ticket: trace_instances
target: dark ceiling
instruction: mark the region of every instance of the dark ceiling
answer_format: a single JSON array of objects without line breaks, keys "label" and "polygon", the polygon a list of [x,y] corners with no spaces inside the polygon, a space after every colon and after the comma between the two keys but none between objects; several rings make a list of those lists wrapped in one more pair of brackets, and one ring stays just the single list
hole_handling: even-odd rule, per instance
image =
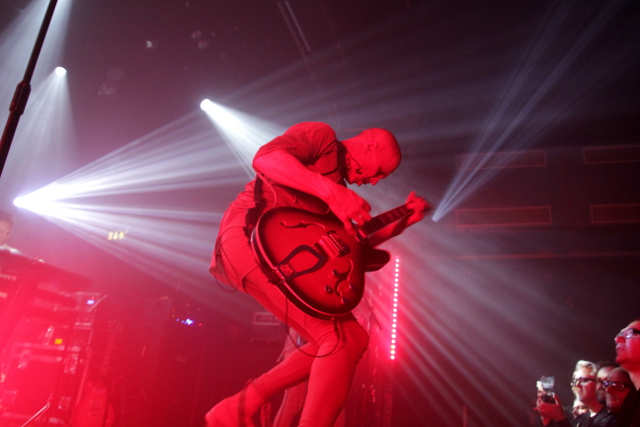
[{"label": "dark ceiling", "polygon": [[[121,0],[103,1],[87,0],[73,2],[63,63],[67,69],[80,148],[90,160],[196,109],[205,97],[286,125],[302,120],[324,120],[339,128],[358,128],[374,123],[402,130],[467,125],[484,119],[524,60],[543,50],[519,97],[523,103],[541,87],[552,86],[536,107],[551,114],[566,115],[561,108],[570,108],[571,114],[554,124],[554,129],[569,123],[559,137],[538,139],[537,144],[566,144],[566,131],[583,139],[632,139],[637,133],[638,64],[637,5],[632,2],[610,2],[606,8],[601,2],[525,2],[495,1],[481,4],[466,1],[390,0],[309,1]],[[3,1],[2,25],[11,21],[27,3],[22,0]],[[472,134],[458,133],[461,151],[468,145]],[[347,116],[359,108],[362,112],[356,123]],[[443,148],[435,141],[427,145],[435,151]],[[293,99],[303,103],[292,109]],[[568,67],[558,69],[564,60]]]},{"label": "dark ceiling", "polygon": [[[307,40],[303,52],[308,56],[339,47],[341,41],[378,25],[385,20],[407,10],[407,4],[400,2],[370,2],[364,1],[336,2],[286,2],[266,1],[248,2],[149,0],[145,1],[79,2],[73,7],[65,66],[82,74],[71,88],[76,105],[83,103],[99,118],[114,104],[121,115],[139,117],[146,126],[159,126],[196,108],[203,98],[223,99],[264,77],[301,62],[303,54],[298,47],[285,19],[298,26]],[[113,87],[113,94],[103,96],[102,104],[93,105],[104,82]],[[291,21],[291,13],[295,14],[298,23]],[[306,75],[313,70],[299,71]],[[263,104],[262,110],[270,108]]]}]

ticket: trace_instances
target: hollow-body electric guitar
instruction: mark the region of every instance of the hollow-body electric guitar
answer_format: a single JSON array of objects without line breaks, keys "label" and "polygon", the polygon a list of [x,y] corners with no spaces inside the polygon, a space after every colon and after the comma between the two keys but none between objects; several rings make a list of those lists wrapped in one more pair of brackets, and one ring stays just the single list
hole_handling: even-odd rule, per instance
[{"label": "hollow-body electric guitar", "polygon": [[342,222],[332,213],[322,215],[299,209],[285,207],[270,209],[261,216],[252,234],[251,241],[252,247],[262,265],[289,300],[306,313],[318,318],[325,319],[346,315],[358,305],[364,293],[364,273],[379,270],[391,259],[388,252],[373,248],[367,241],[367,237],[384,227],[412,213],[405,204],[375,217],[362,226],[357,227],[358,237],[346,232]]}]

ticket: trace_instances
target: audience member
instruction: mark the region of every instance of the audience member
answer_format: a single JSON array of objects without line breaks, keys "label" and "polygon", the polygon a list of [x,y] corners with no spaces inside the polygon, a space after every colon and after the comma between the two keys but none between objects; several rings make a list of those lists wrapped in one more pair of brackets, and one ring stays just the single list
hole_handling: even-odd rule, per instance
[{"label": "audience member", "polygon": [[596,392],[597,400],[604,405],[606,402],[605,390],[603,386],[604,381],[606,380],[609,373],[615,368],[620,367],[617,363],[609,361],[604,362],[599,362],[597,366],[598,366],[598,371],[596,379]]},{"label": "audience member", "polygon": [[613,426],[614,416],[607,411],[606,406],[598,401],[596,395],[596,376],[597,372],[596,365],[591,362],[581,360],[576,365],[571,384],[572,388],[578,400],[584,404],[589,411],[575,417],[572,421],[568,420],[557,394],[554,395],[555,403],[548,403],[538,398],[537,409],[541,417],[543,425],[562,427],[574,426],[575,427],[609,427]]},{"label": "audience member", "polygon": [[625,402],[630,401],[635,393],[635,388],[628,373],[623,368],[620,367],[612,369],[603,383],[603,388],[605,391],[607,409],[612,413],[617,416],[619,415]]},{"label": "audience member", "polygon": [[[637,391],[640,386],[640,319],[636,319],[625,328],[615,337],[616,347],[616,361],[628,374]],[[619,418],[619,427],[640,427],[640,393],[636,392],[630,400],[624,404],[621,410]]]}]

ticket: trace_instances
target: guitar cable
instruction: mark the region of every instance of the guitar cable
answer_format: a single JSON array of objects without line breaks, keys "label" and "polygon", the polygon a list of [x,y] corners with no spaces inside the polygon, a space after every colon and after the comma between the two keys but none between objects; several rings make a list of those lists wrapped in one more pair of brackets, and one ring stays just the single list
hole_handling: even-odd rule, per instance
[{"label": "guitar cable", "polygon": [[[256,204],[261,204],[266,202],[262,194],[263,191],[262,184],[266,184],[271,192],[273,199],[272,205],[277,207],[278,195],[271,183],[260,174],[256,173],[256,187],[254,187],[254,191],[258,190],[260,194],[254,194],[254,197]],[[340,331],[335,317],[333,317],[334,330],[337,339],[334,348],[324,355],[315,355],[305,352],[302,348],[303,345],[299,345],[297,341],[293,339],[289,330],[287,330],[287,334],[293,343],[297,350],[308,356],[316,358],[327,357],[331,355],[336,351],[341,339]],[[220,282],[217,276],[213,275],[219,287],[229,293],[235,292],[239,290],[228,285]],[[285,307],[285,325],[288,325],[289,315],[288,317],[289,300],[286,298]],[[223,247],[219,243],[220,236],[218,236],[216,240],[216,253],[218,249],[223,253],[225,252]],[[229,290],[221,285],[223,284],[232,289]],[[216,259],[216,263],[220,262],[221,260]],[[264,213],[264,205],[262,209]]]},{"label": "guitar cable", "polygon": [[[289,338],[293,343],[297,350],[310,357],[317,358],[322,358],[327,357],[331,355],[336,351],[339,344],[340,344],[341,336],[337,321],[335,317],[332,318],[334,327],[334,331],[336,335],[336,343],[334,347],[327,354],[321,355],[315,355],[308,353],[301,348],[305,345],[300,345],[291,335],[290,329],[287,329],[287,334]],[[288,325],[288,309],[290,301],[287,298],[285,301],[285,325],[289,326]]]},{"label": "guitar cable", "polygon": [[[340,331],[335,317],[333,317],[334,330],[337,338],[336,343],[333,349],[324,355],[313,355],[306,352],[302,349],[303,345],[299,345],[297,341],[298,340],[294,340],[289,329],[287,330],[287,334],[289,338],[293,343],[297,350],[301,351],[305,355],[316,358],[327,357],[331,355],[336,351],[341,339]],[[269,188],[273,197],[273,206],[277,206],[278,199],[278,195],[273,185],[260,174],[258,173],[257,175]],[[286,298],[285,307],[285,325],[289,326],[288,325],[288,310],[290,301]]]},{"label": "guitar cable", "polygon": [[[323,357],[327,357],[331,355],[336,351],[338,346],[340,342],[341,336],[337,321],[335,317],[333,317],[334,330],[337,338],[334,348],[330,350],[327,354],[323,355],[315,355],[308,353],[302,349],[303,345],[299,345],[296,340],[293,339],[289,330],[287,330],[287,334],[294,344],[297,350],[310,357],[318,358]],[[220,288],[229,293],[236,292],[240,290],[220,282],[215,275],[214,278],[218,284]],[[288,312],[290,301],[286,298],[285,307],[285,320],[284,324],[288,326],[288,321],[289,317]],[[220,246],[220,251],[224,253],[224,249]],[[221,285],[225,285],[224,287]]]}]

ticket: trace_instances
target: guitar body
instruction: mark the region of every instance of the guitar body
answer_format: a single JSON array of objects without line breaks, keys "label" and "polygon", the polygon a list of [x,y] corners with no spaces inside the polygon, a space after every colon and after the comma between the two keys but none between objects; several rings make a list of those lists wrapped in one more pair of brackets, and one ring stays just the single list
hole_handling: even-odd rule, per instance
[{"label": "guitar body", "polygon": [[325,319],[348,314],[358,305],[364,293],[364,273],[382,268],[390,259],[389,254],[385,251],[375,249],[365,242],[361,242],[355,237],[345,231],[342,222],[332,214],[322,215],[295,208],[275,208],[264,213],[258,222],[252,236],[251,242],[254,251],[265,268],[277,275],[277,283],[281,290],[296,306],[312,316]]}]

